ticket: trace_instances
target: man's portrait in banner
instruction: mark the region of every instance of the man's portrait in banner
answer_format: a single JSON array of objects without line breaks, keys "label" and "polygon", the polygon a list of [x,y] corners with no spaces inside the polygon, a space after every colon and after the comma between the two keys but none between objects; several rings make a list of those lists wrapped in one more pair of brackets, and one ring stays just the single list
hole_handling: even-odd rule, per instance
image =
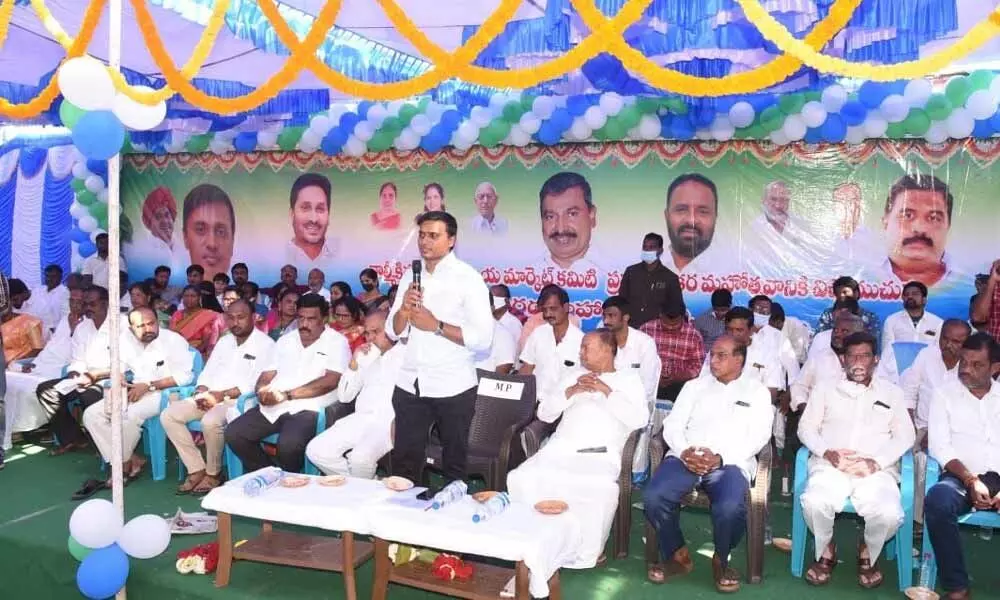
[{"label": "man's portrait in banner", "polygon": [[499,201],[499,195],[493,183],[483,181],[476,186],[473,200],[478,213],[468,221],[471,233],[501,236],[506,234],[508,230],[508,221],[497,213],[497,205]]},{"label": "man's portrait in banner", "polygon": [[822,238],[815,233],[807,222],[792,210],[792,188],[785,180],[773,180],[763,186],[760,203],[760,214],[753,219],[743,236],[741,245],[744,264],[748,272],[761,277],[772,278],[783,278],[787,273],[802,272],[816,273],[824,270],[823,265],[829,260],[831,252],[829,244],[823,243]]},{"label": "man's portrait in banner", "polygon": [[584,273],[590,269],[603,270],[595,259],[591,246],[592,234],[597,225],[597,208],[593,202],[591,186],[585,177],[575,172],[559,172],[548,178],[539,190],[539,203],[542,237],[548,252],[542,261],[541,268],[552,267],[556,269]]},{"label": "man's portrait in banner", "polygon": [[724,274],[735,270],[734,256],[719,251],[720,244],[713,245],[718,217],[719,198],[716,184],[706,176],[696,173],[686,173],[675,178],[667,188],[664,217],[670,244],[662,259],[665,265],[676,273],[709,273]]},{"label": "man's portrait in banner", "polygon": [[218,273],[228,274],[234,251],[236,228],[236,219],[233,204],[229,196],[220,187],[210,184],[200,184],[191,189],[185,197],[182,212],[184,245],[188,252],[189,265],[198,264],[204,268],[204,279],[209,282]]},{"label": "man's portrait in banner", "polygon": [[287,263],[295,265],[299,270],[306,273],[313,268],[324,270],[331,267],[336,257],[336,244],[327,238],[331,215],[331,199],[332,187],[330,181],[326,176],[316,173],[304,173],[297,178],[291,186],[289,213],[292,227],[293,237],[286,245],[285,259]]},{"label": "man's portrait in banner", "polygon": [[840,270],[849,275],[860,275],[861,269],[875,267],[881,263],[880,256],[884,255],[884,244],[879,233],[864,224],[865,209],[862,187],[854,181],[837,184],[832,191],[833,209],[835,223],[834,234],[834,259],[842,266]]}]

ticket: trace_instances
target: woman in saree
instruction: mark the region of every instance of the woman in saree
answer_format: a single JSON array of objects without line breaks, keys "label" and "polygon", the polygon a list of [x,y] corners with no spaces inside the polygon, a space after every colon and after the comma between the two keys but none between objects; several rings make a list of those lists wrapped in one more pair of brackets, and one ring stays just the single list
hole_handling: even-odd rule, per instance
[{"label": "woman in saree", "polygon": [[366,313],[371,311],[378,303],[381,297],[381,293],[379,287],[379,281],[377,272],[373,269],[369,268],[365,268],[360,273],[359,278],[363,291],[356,296],[362,303],[365,309]]},{"label": "woman in saree", "polygon": [[199,286],[185,286],[181,298],[182,306],[170,319],[170,329],[183,336],[188,342],[191,347],[199,351],[206,360],[217,342],[221,331],[224,327],[224,322],[219,313],[202,307],[202,294]]},{"label": "woman in saree", "polygon": [[276,309],[272,309],[268,314],[265,326],[267,333],[272,339],[276,341],[285,333],[296,330],[297,303],[300,296],[296,290],[292,288],[285,288],[279,295]]},{"label": "woman in saree", "polygon": [[364,307],[358,299],[352,296],[344,296],[332,302],[331,307],[331,327],[346,337],[352,354],[366,342],[364,335]]}]

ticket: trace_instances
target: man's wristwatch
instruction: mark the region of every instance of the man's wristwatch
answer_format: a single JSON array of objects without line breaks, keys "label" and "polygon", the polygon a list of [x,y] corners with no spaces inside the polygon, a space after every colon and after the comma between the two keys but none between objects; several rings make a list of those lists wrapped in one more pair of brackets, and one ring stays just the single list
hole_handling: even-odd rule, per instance
[{"label": "man's wristwatch", "polygon": [[444,334],[444,325],[443,321],[439,321],[437,327],[435,331],[435,335],[439,336],[443,336]]},{"label": "man's wristwatch", "polygon": [[154,383],[151,382],[147,384],[148,387],[148,391],[152,392],[157,390],[157,389]]}]

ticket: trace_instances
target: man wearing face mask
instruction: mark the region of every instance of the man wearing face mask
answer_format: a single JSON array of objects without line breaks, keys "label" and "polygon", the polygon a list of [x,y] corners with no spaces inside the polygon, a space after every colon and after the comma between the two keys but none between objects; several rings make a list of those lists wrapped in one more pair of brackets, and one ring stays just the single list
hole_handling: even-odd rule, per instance
[{"label": "man wearing face mask", "polygon": [[659,316],[659,309],[671,294],[681,297],[681,290],[678,276],[664,265],[661,259],[664,249],[664,241],[661,235],[654,233],[647,233],[643,238],[640,262],[629,266],[624,272],[618,294],[628,302],[632,312],[631,326],[637,328]]},{"label": "man wearing face mask", "polygon": [[491,303],[494,317],[513,337],[516,341],[521,339],[523,329],[523,325],[520,319],[512,313],[510,304],[511,294],[508,286],[501,284],[490,286]]},{"label": "man wearing face mask", "polygon": [[865,523],[863,540],[858,547],[858,583],[865,588],[876,588],[883,582],[883,576],[876,563],[885,542],[895,534],[903,519],[897,462],[914,443],[914,431],[899,387],[875,376],[875,368],[878,362],[877,344],[873,336],[864,332],[857,332],[845,337],[840,361],[846,378],[823,381],[812,391],[799,425],[798,434],[801,441],[810,451],[808,482],[801,498],[802,512],[807,525],[815,537],[815,560],[806,573],[806,580],[813,585],[826,585],[837,562],[836,548],[832,541],[835,518],[849,499]]}]

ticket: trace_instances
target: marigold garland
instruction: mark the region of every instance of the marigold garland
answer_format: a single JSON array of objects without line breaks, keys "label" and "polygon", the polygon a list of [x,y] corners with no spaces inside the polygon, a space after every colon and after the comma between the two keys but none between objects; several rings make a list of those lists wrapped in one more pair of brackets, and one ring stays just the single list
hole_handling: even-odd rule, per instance
[{"label": "marigold garland", "polygon": [[9,29],[9,26],[12,19],[13,11],[15,4],[15,0],[0,0],[0,47],[2,47],[6,40]]}]

